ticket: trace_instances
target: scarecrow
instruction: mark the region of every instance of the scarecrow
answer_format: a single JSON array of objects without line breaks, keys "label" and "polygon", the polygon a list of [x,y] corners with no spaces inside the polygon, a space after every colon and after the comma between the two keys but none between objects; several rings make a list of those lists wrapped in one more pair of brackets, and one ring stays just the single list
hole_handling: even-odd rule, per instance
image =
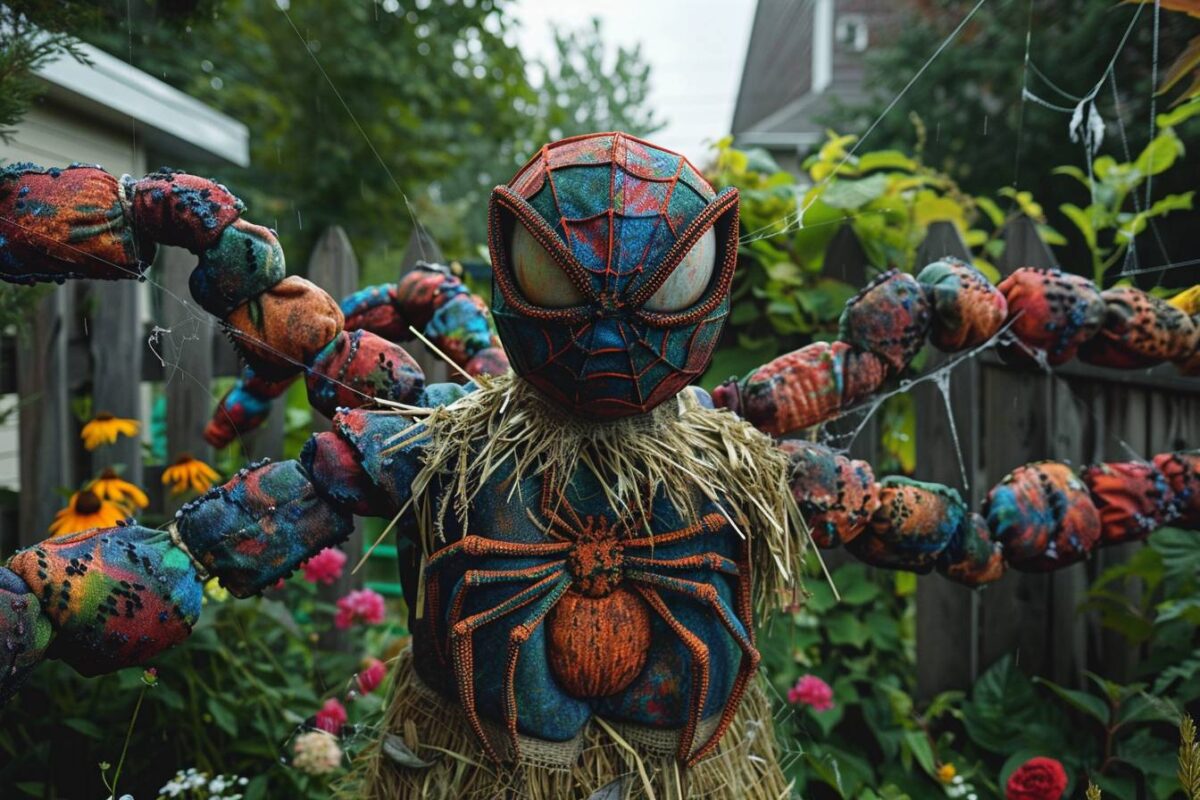
[{"label": "scarecrow", "polygon": [[[242,205],[218,183],[170,171],[119,180],[92,166],[50,171],[23,163],[0,171],[0,277],[13,281],[139,278],[159,243],[183,246],[200,256],[189,286],[197,303],[221,320],[257,380],[279,383],[303,375],[313,407],[333,418],[333,430],[313,436],[297,461],[253,464],[183,508],[163,531],[133,523],[51,539],[15,555],[0,573],[1,695],[11,694],[40,659],[61,658],[88,676],[143,662],[186,637],[199,614],[202,582],[213,575],[237,597],[256,595],[350,533],[354,514],[388,518],[413,545],[402,568],[413,645],[393,664],[394,692],[379,738],[348,779],[348,797],[586,797],[609,785],[636,797],[782,798],[789,794],[773,741],[771,712],[759,679],[754,623],[773,604],[795,600],[805,543],[840,546],[874,566],[940,574],[971,587],[997,580],[1007,568],[1041,572],[1074,563],[1098,546],[1138,539],[1162,524],[1200,527],[1200,453],[1167,453],[1146,462],[1101,463],[1077,473],[1061,462],[1040,462],[1015,469],[973,513],[953,488],[896,477],[876,479],[869,465],[814,443],[775,437],[813,427],[880,392],[928,341],[947,353],[968,350],[1002,336],[1011,357],[1137,367],[1173,360],[1186,374],[1200,372],[1200,319],[1130,287],[1101,291],[1084,279],[1053,270],[1021,269],[995,288],[968,264],[944,259],[913,275],[885,272],[846,305],[838,342],[810,344],[708,394],[691,385],[708,365],[727,316],[738,247],[738,192],[717,192],[684,157],[627,135],[607,132],[547,144],[490,200],[489,231],[494,287],[491,311],[511,372],[473,301],[451,275],[423,269],[375,299],[374,312],[401,327],[422,327],[463,370],[464,384],[427,385],[402,347],[373,333],[315,285],[286,274],[274,233],[241,219]],[[251,425],[260,415],[228,413],[222,426]]]}]

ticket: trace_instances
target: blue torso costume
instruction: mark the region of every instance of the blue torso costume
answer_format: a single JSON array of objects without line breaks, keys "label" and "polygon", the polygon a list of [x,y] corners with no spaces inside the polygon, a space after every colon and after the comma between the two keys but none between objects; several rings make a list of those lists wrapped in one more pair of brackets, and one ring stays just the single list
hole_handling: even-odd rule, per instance
[{"label": "blue torso costume", "polygon": [[[727,706],[743,657],[756,664],[751,644],[749,571],[746,545],[723,515],[732,504],[698,500],[699,520],[692,522],[660,491],[649,504],[649,519],[615,515],[595,475],[583,468],[563,482],[536,473],[515,478],[512,464],[490,476],[475,493],[464,523],[449,507],[455,494],[448,485],[428,488],[443,538],[422,569],[419,546],[405,569],[416,667],[425,682],[451,698],[468,697],[485,719],[506,720],[505,698],[513,691],[519,699],[515,722],[521,735],[560,742],[577,736],[593,714],[655,728],[678,729],[718,714]],[[348,412],[337,419],[337,435],[352,447],[370,482],[387,494],[389,508],[405,508],[429,437],[423,426],[396,415]],[[516,601],[522,605],[465,635],[454,635],[455,624],[483,617]],[[690,636],[704,646],[707,690],[701,703],[692,694],[700,691]],[[338,445],[319,436],[304,458],[314,475],[322,478],[320,447]],[[455,644],[470,644],[474,661],[491,667],[474,671],[455,658]],[[496,662],[499,654],[510,655],[516,640],[522,641],[510,674]],[[403,525],[414,540],[420,540],[411,513]],[[458,387],[430,387],[453,397],[461,393]]]}]

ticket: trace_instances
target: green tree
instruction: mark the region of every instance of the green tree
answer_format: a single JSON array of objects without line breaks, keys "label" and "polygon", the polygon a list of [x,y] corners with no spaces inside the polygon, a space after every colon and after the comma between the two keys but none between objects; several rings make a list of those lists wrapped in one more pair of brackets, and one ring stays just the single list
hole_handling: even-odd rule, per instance
[{"label": "green tree", "polygon": [[611,57],[605,43],[600,18],[593,18],[590,25],[574,30],[556,28],[554,32],[555,54],[554,59],[536,61],[532,65],[539,91],[537,104],[529,110],[534,123],[528,145],[535,147],[546,141],[602,130],[619,130],[639,136],[647,136],[661,129],[664,123],[646,105],[649,89],[650,67],[643,59],[639,44],[629,48],[619,46]]},{"label": "green tree", "polygon": [[[831,120],[839,130],[861,131],[904,91],[865,144],[871,148],[906,147],[911,138],[910,113],[919,115],[930,130],[924,153],[925,162],[951,175],[970,193],[992,193],[1005,185],[1027,190],[1053,211],[1061,198],[1073,197],[1077,187],[1053,170],[1065,163],[1087,168],[1084,144],[1072,140],[1069,129],[1073,115],[1024,98],[1024,90],[1053,105],[1072,111],[1106,74],[1111,61],[1115,79],[1104,82],[1094,98],[1096,112],[1106,127],[1102,150],[1121,162],[1132,161],[1149,142],[1154,18],[1153,3],[1143,7],[1091,0],[1017,0],[983,5],[952,42],[911,86],[907,84],[976,5],[975,0],[910,0],[911,24],[900,25],[893,39],[871,53],[866,84],[873,90],[868,104],[841,108]],[[1165,253],[1181,253],[1195,216],[1181,214],[1156,223],[1158,234],[1138,239],[1142,264],[1164,264]],[[1197,31],[1195,20],[1163,11],[1159,21],[1160,85],[1171,60]],[[1185,176],[1195,174],[1195,163],[1154,181],[1154,199],[1193,188]],[[1090,275],[1090,257],[1082,241],[1074,238],[1062,262]],[[1052,211],[1050,222],[1063,231],[1072,229],[1065,218]],[[1168,100],[1158,100],[1158,111],[1166,110]],[[1030,61],[1025,68],[1027,33]]]}]

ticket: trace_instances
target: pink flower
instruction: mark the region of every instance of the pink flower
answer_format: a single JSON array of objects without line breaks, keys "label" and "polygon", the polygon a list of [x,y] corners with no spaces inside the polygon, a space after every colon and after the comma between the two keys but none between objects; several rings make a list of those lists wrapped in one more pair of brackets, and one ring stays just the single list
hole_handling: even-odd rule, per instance
[{"label": "pink flower", "polygon": [[346,629],[350,627],[356,622],[372,625],[381,623],[384,619],[385,611],[385,605],[383,597],[371,589],[364,589],[351,592],[337,601],[337,611],[334,621],[336,627],[340,629]]},{"label": "pink flower", "polygon": [[333,735],[338,735],[349,717],[343,705],[335,698],[329,698],[315,716],[315,727]]},{"label": "pink flower", "polygon": [[379,659],[371,658],[363,669],[356,675],[356,682],[360,692],[364,694],[369,694],[383,682],[387,674],[386,665]]},{"label": "pink flower", "polygon": [[801,677],[789,691],[787,698],[789,703],[809,705],[814,711],[827,711],[834,707],[832,688],[819,677],[809,674]]},{"label": "pink flower", "polygon": [[302,565],[305,580],[311,583],[323,583],[329,586],[341,577],[347,557],[341,550],[334,548],[325,548],[311,558]]}]

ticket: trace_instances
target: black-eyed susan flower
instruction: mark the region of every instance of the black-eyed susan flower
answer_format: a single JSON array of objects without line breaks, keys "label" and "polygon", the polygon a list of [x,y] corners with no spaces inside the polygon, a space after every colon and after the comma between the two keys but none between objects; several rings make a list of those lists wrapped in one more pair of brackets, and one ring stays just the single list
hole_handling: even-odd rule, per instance
[{"label": "black-eyed susan flower", "polygon": [[148,497],[139,487],[132,483],[124,480],[111,468],[107,468],[87,487],[102,500],[114,503],[131,513],[136,509],[145,508],[149,505]]},{"label": "black-eyed susan flower", "polygon": [[162,477],[163,485],[170,485],[172,494],[177,495],[186,492],[189,488],[201,493],[207,491],[219,478],[218,473],[205,463],[188,453],[184,453],[175,461],[173,465],[164,470]]},{"label": "black-eyed susan flower", "polygon": [[133,437],[138,435],[140,425],[138,420],[119,418],[107,412],[100,412],[90,421],[84,425],[81,431],[81,437],[86,448],[90,451],[102,445],[115,443],[119,436]]},{"label": "black-eyed susan flower", "polygon": [[127,511],[115,503],[101,499],[96,493],[88,488],[72,495],[66,507],[58,511],[49,529],[52,536],[60,536],[98,528],[111,527],[126,518]]}]

